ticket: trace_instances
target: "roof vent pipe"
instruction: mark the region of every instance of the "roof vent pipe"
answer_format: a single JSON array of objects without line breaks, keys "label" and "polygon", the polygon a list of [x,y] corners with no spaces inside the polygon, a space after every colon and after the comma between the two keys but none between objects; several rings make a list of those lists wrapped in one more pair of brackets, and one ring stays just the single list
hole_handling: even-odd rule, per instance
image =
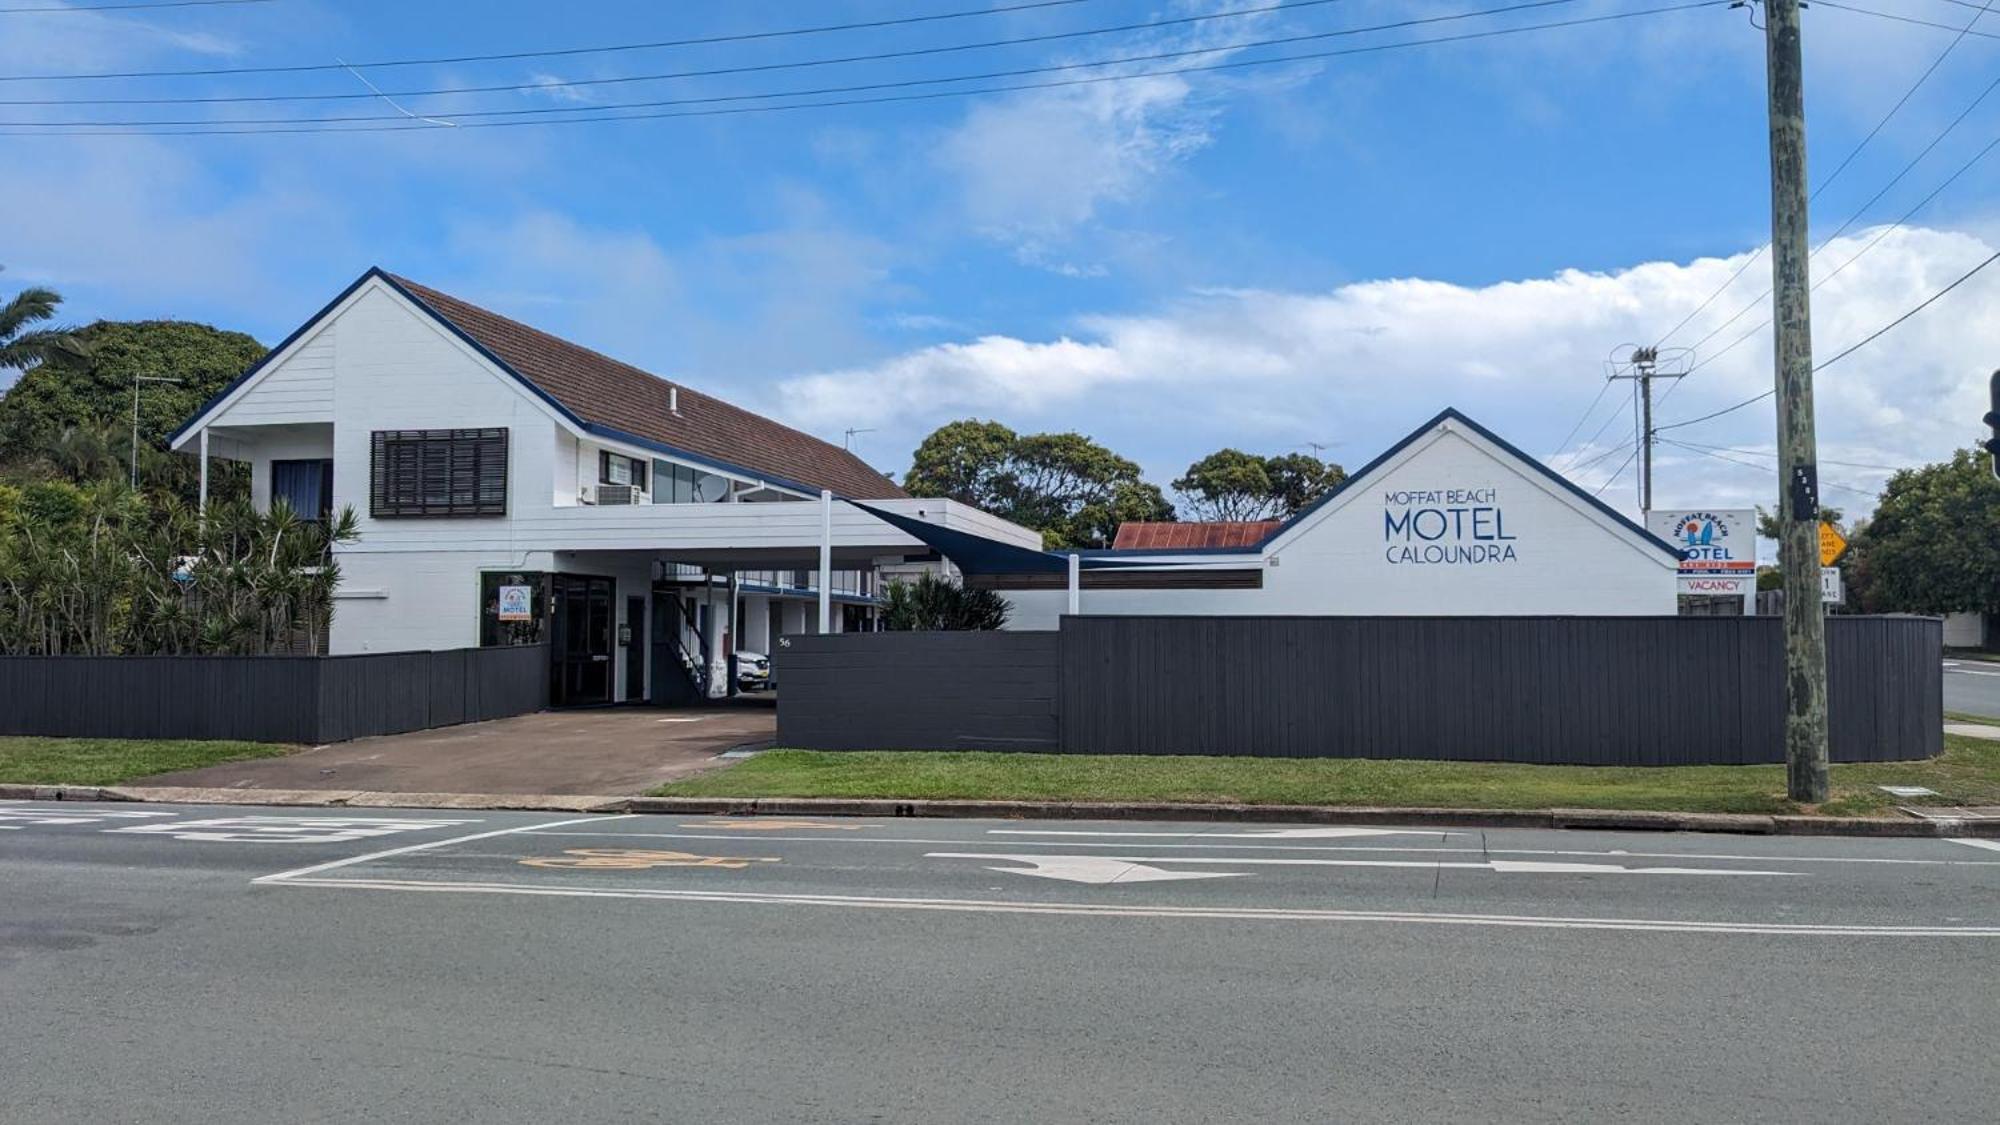
[{"label": "roof vent pipe", "polygon": [[676,415],[679,415],[678,400],[678,388],[670,385],[669,392],[669,406],[670,412]]}]

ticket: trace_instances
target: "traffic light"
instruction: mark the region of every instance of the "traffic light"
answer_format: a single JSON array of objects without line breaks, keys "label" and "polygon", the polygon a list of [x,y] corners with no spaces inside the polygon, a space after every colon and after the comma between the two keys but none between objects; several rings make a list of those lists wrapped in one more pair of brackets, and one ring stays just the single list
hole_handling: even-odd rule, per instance
[{"label": "traffic light", "polygon": [[1990,378],[1990,409],[1984,416],[1984,421],[1990,428],[1991,436],[1983,445],[1989,454],[1989,465],[1996,479],[2000,479],[2000,370],[1996,370]]}]

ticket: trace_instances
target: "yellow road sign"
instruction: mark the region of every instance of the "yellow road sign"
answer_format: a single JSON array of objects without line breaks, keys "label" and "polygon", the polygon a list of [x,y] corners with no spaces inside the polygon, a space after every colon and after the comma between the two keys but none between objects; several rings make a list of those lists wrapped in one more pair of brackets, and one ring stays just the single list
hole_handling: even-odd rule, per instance
[{"label": "yellow road sign", "polygon": [[1832,523],[1822,522],[1819,526],[1819,542],[1820,564],[1823,567],[1831,566],[1847,550],[1848,540]]}]

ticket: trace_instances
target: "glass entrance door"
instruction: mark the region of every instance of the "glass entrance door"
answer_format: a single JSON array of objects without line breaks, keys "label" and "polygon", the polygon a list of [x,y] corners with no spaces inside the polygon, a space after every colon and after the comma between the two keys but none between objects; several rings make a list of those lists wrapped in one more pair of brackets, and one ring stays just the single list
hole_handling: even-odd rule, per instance
[{"label": "glass entrance door", "polygon": [[611,701],[614,629],[614,582],[611,578],[558,574],[552,576],[553,643],[551,647],[551,703],[557,707],[607,703]]}]

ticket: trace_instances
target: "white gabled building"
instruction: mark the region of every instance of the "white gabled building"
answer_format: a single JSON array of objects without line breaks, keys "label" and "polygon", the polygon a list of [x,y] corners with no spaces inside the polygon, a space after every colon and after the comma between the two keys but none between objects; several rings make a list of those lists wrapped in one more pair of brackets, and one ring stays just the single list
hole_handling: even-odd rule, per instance
[{"label": "white gabled building", "polygon": [[360,517],[360,539],[337,550],[342,573],[330,642],[334,654],[548,642],[554,700],[566,704],[669,698],[692,690],[685,666],[721,667],[730,650],[767,651],[776,633],[872,627],[878,596],[874,567],[926,552],[920,541],[826,494],[867,501],[880,509],[1018,547],[1039,547],[1038,534],[952,501],[911,499],[889,479],[839,447],[413,282],[371,269],[190,419],[170,441],[203,461],[218,457],[249,462],[253,502],[262,508],[279,495],[308,518],[351,505]]},{"label": "white gabled building", "polygon": [[[1079,551],[1077,611],[1088,614],[1448,616],[1457,615],[1675,615],[1678,551],[1457,410],[1447,409],[1401,440],[1332,491],[1287,521],[1267,528],[1235,524],[1221,530],[1255,533],[1230,546]],[[1052,628],[1068,607],[1069,578],[1053,565],[1028,574],[993,555],[991,563],[957,559],[971,583],[1003,591],[1015,607],[1012,628]]]}]

